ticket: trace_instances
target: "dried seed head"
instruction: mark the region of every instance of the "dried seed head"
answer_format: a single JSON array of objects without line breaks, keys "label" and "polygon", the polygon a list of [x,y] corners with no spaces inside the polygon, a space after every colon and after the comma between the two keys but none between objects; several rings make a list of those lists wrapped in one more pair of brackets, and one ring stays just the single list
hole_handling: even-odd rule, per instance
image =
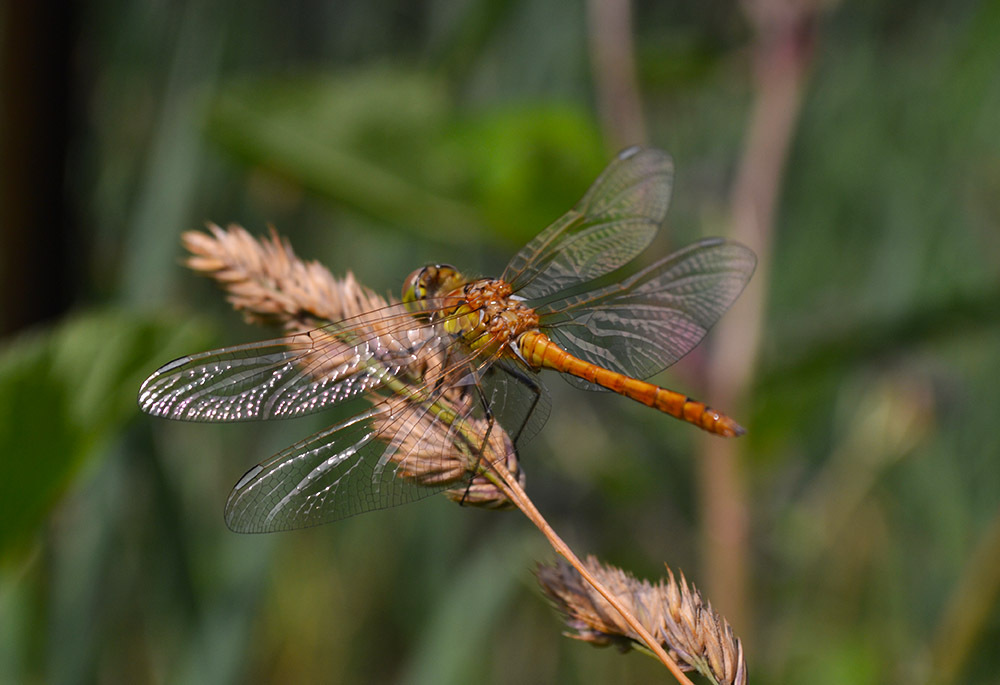
[{"label": "dried seed head", "polygon": [[[585,562],[587,569],[619,599],[685,670],[696,670],[717,684],[745,684],[747,677],[742,645],[725,619],[716,613],[693,586],[689,586],[682,574],[679,583],[668,567],[668,578],[653,584],[638,579],[616,567],[603,565],[592,555]],[[566,635],[600,646],[615,645],[623,651],[642,643],[617,611],[564,560],[560,559],[552,566],[539,565],[537,577],[545,592],[565,616],[567,625],[576,633]]]},{"label": "dried seed head", "polygon": [[[476,460],[485,459],[493,462],[502,461],[506,469],[517,481],[523,490],[526,482],[525,474],[520,468],[516,450],[507,433],[496,423],[491,430],[487,419],[477,418],[466,421],[471,427],[469,435],[477,444],[469,445]],[[466,479],[460,486],[448,489],[444,494],[450,499],[464,505],[490,509],[507,509],[513,507],[513,503],[498,487],[481,472],[482,464],[470,464],[467,470],[474,474],[471,480]],[[463,392],[461,402],[468,402],[470,398],[468,393]]]},{"label": "dried seed head", "polygon": [[283,240],[272,227],[269,238],[256,239],[240,226],[231,225],[225,230],[214,224],[208,224],[209,233],[190,231],[182,234],[182,243],[192,254],[186,263],[191,269],[214,278],[228,293],[228,300],[252,323],[282,326],[287,332],[303,332],[328,322],[345,319],[386,306],[386,300],[358,283],[350,272],[342,279],[337,279],[323,266],[316,261],[306,262],[297,257],[287,240]]}]

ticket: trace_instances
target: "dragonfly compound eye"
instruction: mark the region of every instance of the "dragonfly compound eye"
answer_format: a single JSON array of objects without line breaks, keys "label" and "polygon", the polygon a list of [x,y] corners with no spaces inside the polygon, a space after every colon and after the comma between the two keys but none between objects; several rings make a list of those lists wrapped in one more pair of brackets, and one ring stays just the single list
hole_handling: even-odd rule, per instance
[{"label": "dragonfly compound eye", "polygon": [[409,275],[404,282],[402,290],[402,300],[409,310],[415,312],[423,311],[424,307],[415,304],[430,298],[442,297],[464,285],[465,279],[455,268],[449,265],[439,264],[437,265],[429,265],[416,270]]},{"label": "dragonfly compound eye", "polygon": [[409,305],[421,299],[425,296],[425,288],[423,284],[423,275],[428,267],[423,267],[410,273],[403,282],[402,291],[402,303]]},{"label": "dragonfly compound eye", "polygon": [[440,297],[448,294],[456,290],[466,284],[466,279],[455,267],[445,264],[439,264],[432,267],[427,267],[428,271],[427,292],[426,297]]}]

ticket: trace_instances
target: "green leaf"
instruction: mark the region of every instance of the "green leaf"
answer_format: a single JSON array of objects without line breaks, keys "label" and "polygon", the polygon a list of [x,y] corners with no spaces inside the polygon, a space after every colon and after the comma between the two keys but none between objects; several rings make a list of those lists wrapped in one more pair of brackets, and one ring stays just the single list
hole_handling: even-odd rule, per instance
[{"label": "green leaf", "polygon": [[173,356],[205,346],[207,337],[203,326],[143,318],[125,311],[97,311],[75,316],[56,327],[23,335],[0,350],[0,442],[6,455],[6,469],[0,484],[0,559],[6,559],[14,549],[26,542],[82,466],[122,429],[125,422],[137,415],[136,396],[143,378]]}]

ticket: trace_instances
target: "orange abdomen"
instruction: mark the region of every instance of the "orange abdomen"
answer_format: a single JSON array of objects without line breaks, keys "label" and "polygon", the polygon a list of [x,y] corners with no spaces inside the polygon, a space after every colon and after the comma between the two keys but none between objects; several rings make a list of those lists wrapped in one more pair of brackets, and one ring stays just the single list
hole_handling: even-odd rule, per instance
[{"label": "orange abdomen", "polygon": [[671,390],[606,369],[573,356],[561,348],[545,335],[537,331],[528,331],[519,337],[517,343],[524,358],[529,364],[537,368],[547,368],[569,374],[608,389],[695,425],[707,431],[726,437],[735,437],[745,433],[745,429],[730,418],[715,411],[703,403]]}]

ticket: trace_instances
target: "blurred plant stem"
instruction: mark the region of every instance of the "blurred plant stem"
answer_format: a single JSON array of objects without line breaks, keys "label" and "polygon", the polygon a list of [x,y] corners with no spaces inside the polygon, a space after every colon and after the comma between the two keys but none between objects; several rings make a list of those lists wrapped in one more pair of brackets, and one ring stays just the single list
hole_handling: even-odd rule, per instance
[{"label": "blurred plant stem", "polygon": [[[706,368],[707,393],[714,405],[738,415],[744,405],[757,360],[768,291],[775,212],[789,146],[798,121],[805,80],[812,57],[818,3],[809,1],[747,0],[742,5],[753,29],[754,97],[745,146],[732,192],[730,237],[755,250],[759,260],[756,274],[730,314],[717,325],[714,346]],[[702,442],[702,454],[697,463],[701,510],[704,577],[711,597],[736,628],[745,632],[751,621],[747,592],[749,510],[745,480],[740,470],[745,442],[706,437]]]},{"label": "blurred plant stem", "polygon": [[944,609],[931,649],[931,682],[937,685],[946,685],[957,681],[973,653],[976,642],[988,630],[987,625],[995,616],[997,600],[1000,595],[1000,511],[998,509],[958,579]]},{"label": "blurred plant stem", "polygon": [[229,4],[192,0],[185,5],[162,95],[157,99],[162,103],[158,112],[146,166],[138,181],[137,197],[128,222],[131,227],[123,253],[125,257],[121,287],[127,301],[133,304],[160,302],[168,290],[173,277],[174,264],[161,256],[175,251],[176,227],[185,225],[189,219],[186,214],[199,187],[204,142],[202,136],[203,114],[199,106],[199,100],[215,90],[226,35],[220,17],[224,17]]},{"label": "blurred plant stem", "polygon": [[597,103],[605,139],[613,150],[644,142],[646,138],[646,131],[637,81],[630,0],[587,0],[587,8],[590,51]]}]

